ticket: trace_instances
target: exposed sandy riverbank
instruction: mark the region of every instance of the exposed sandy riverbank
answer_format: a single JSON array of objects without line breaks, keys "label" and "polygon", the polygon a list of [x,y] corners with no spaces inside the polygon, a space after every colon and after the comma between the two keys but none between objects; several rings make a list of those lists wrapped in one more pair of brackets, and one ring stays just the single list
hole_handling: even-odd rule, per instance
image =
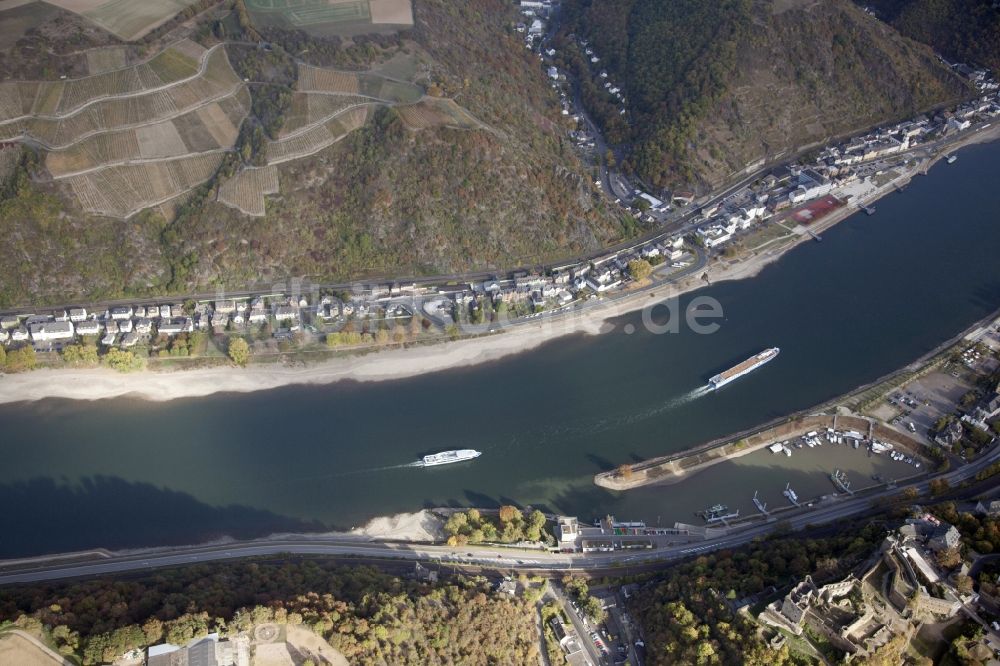
[{"label": "exposed sandy riverbank", "polygon": [[614,327],[606,324],[607,320],[706,285],[701,276],[705,272],[712,283],[755,276],[766,264],[778,259],[785,249],[768,251],[732,264],[714,262],[706,269],[677,283],[644,290],[600,305],[527,324],[522,324],[492,335],[432,345],[389,350],[335,359],[305,366],[250,365],[246,368],[217,367],[161,372],[152,371],[124,374],[102,368],[84,369],[42,369],[22,374],[0,376],[0,404],[54,398],[93,400],[127,396],[156,401],[203,396],[221,392],[246,392],[271,389],[289,385],[328,384],[342,380],[373,381],[397,379],[487,362],[532,349],[555,338],[574,333],[595,334],[611,332]]},{"label": "exposed sandy riverbank", "polygon": [[[44,369],[18,375],[0,376],[0,404],[54,398],[93,400],[127,396],[155,401],[204,396],[220,392],[246,392],[272,389],[289,385],[328,384],[342,380],[371,381],[398,379],[492,361],[535,348],[558,337],[574,333],[597,334],[614,330],[607,320],[707,285],[703,276],[711,283],[750,278],[798,244],[812,239],[804,233],[793,241],[729,261],[714,259],[705,269],[672,284],[653,287],[595,305],[591,300],[578,310],[552,317],[544,317],[530,324],[521,324],[492,335],[434,345],[392,349],[330,360],[308,365],[281,366],[270,364],[251,365],[247,368],[215,367],[176,371],[150,371],[124,375],[107,369]],[[858,211],[853,204],[837,210],[810,227],[817,232],[822,232]],[[976,134],[950,148],[1000,138],[999,126]],[[863,203],[867,204],[895,189],[895,182],[864,194]],[[924,164],[895,181],[904,185],[914,173],[930,167]]]}]

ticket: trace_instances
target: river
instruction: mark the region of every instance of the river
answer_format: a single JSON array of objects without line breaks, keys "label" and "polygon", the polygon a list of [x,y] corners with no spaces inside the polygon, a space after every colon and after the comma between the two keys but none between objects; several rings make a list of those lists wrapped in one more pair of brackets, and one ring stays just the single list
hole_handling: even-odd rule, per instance
[{"label": "river", "polygon": [[[0,557],[101,547],[113,548],[190,543],[226,535],[247,538],[273,532],[349,528],[375,516],[436,506],[488,506],[515,501],[590,519],[612,512],[619,518],[669,526],[718,501],[750,513],[753,491],[777,507],[786,481],[806,500],[833,491],[827,474],[835,467],[846,469],[859,487],[876,471],[895,478],[913,468],[842,447],[795,450],[791,459],[764,451],[718,465],[680,484],[613,494],[592,485],[593,474],[625,462],[677,451],[828,400],[908,363],[1000,307],[1000,187],[999,143],[965,148],[954,165],[940,164],[905,190],[878,201],[876,216],[855,215],[823,234],[823,243],[804,243],[751,280],[716,284],[681,298],[683,304],[702,294],[719,300],[725,315],[716,334],[650,334],[636,313],[614,321],[614,331],[597,336],[573,335],[498,362],[390,382],[303,387],[155,403],[124,399],[92,402],[53,400],[0,406]],[[777,360],[713,394],[698,392],[711,375],[771,345],[783,349]],[[477,448],[485,454],[474,462],[427,469],[406,466],[423,454],[451,448]]]}]

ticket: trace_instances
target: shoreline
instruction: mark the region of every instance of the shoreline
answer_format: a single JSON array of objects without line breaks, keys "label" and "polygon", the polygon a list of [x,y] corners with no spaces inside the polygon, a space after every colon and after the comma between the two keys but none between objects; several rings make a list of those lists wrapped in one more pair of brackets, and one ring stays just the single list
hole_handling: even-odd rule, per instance
[{"label": "shoreline", "polygon": [[[498,360],[533,349],[563,336],[575,334],[596,335],[614,330],[607,320],[641,310],[648,304],[661,302],[718,282],[751,278],[801,242],[812,239],[804,235],[780,248],[773,248],[732,263],[715,260],[697,275],[689,275],[674,283],[649,285],[590,310],[569,312],[534,323],[519,324],[494,334],[421,346],[389,349],[329,360],[305,366],[250,365],[244,368],[229,366],[185,370],[121,373],[105,368],[43,368],[16,375],[0,375],[0,405],[49,399],[94,400],[128,398],[159,402],[212,395],[216,393],[244,393],[300,385],[326,385],[345,380],[364,382],[404,379],[430,373],[467,367]],[[707,274],[708,284],[700,275]]]},{"label": "shoreline", "polygon": [[[750,278],[803,242],[813,239],[803,228],[796,238],[771,248],[765,247],[729,261],[715,255],[698,275],[687,275],[676,282],[647,285],[591,308],[578,309],[531,323],[521,323],[493,334],[428,345],[387,349],[323,361],[315,364],[277,367],[273,364],[251,364],[245,368],[230,366],[168,371],[147,371],[125,374],[105,368],[45,368],[15,375],[0,375],[0,405],[49,399],[93,400],[128,398],[159,402],[224,393],[246,393],[290,386],[325,385],[345,380],[364,382],[404,379],[430,373],[461,368],[499,360],[529,350],[569,334],[595,335],[615,330],[607,321],[715,283]],[[970,137],[904,171],[900,176],[814,223],[809,231],[823,232],[859,212],[861,208],[905,185],[916,175],[927,171],[946,155],[968,145],[1000,139],[1000,126]]]}]

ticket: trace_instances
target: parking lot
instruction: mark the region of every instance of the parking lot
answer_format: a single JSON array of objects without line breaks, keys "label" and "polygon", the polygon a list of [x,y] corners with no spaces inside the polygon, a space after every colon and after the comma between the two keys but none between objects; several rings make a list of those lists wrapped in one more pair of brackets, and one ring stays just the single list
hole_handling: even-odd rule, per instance
[{"label": "parking lot", "polygon": [[[928,433],[941,415],[953,413],[962,396],[974,387],[960,376],[956,377],[947,372],[939,371],[929,374],[890,394],[885,404],[876,411],[876,415],[882,417],[893,426],[899,430],[914,437],[927,444],[933,444],[933,440]],[[883,407],[891,410],[887,416]]]}]

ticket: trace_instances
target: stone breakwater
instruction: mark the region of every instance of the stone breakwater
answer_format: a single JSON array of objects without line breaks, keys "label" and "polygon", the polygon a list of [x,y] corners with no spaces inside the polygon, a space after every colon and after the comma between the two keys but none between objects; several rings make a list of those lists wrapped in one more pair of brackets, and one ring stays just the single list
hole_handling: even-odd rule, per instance
[{"label": "stone breakwater", "polygon": [[765,428],[746,432],[711,442],[677,454],[650,459],[595,475],[593,483],[603,488],[620,491],[654,484],[667,485],[675,484],[717,463],[752,453],[776,443],[795,438],[813,430],[824,431],[828,428],[857,431],[869,438],[892,443],[896,448],[917,454],[921,448],[919,442],[873,419],[856,416],[814,414],[794,418]]}]

